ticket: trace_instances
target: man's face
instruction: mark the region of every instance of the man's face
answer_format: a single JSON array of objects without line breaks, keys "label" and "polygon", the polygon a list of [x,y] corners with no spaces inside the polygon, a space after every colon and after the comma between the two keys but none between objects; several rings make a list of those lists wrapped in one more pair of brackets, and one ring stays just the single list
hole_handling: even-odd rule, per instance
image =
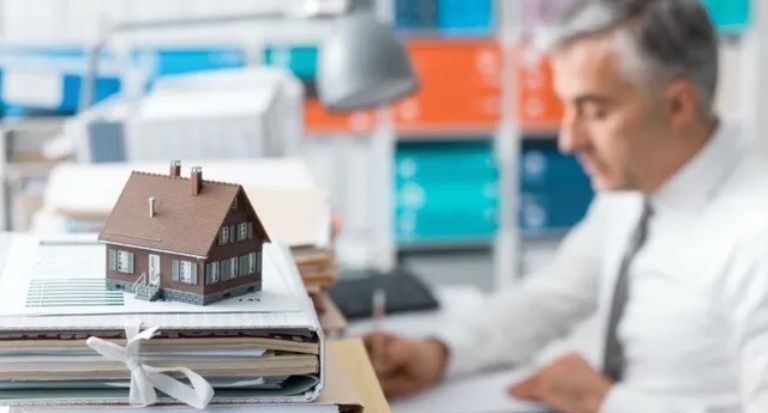
[{"label": "man's face", "polygon": [[631,80],[622,66],[622,56],[612,35],[605,34],[578,40],[556,51],[552,56],[556,92],[564,102],[565,112],[560,131],[559,146],[562,152],[575,154],[590,177],[593,187],[602,190],[637,190],[653,166],[654,155],[662,148],[669,132],[665,103],[656,92],[639,90],[638,82]]}]

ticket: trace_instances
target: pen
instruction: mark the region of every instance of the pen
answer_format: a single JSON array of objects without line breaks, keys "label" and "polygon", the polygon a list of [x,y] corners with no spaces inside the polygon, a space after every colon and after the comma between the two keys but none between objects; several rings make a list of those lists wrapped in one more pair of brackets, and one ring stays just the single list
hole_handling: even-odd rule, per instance
[{"label": "pen", "polygon": [[386,291],[380,288],[376,288],[372,296],[372,320],[374,336],[377,338],[373,340],[373,360],[374,366],[381,367],[382,361],[386,362],[386,357],[382,354],[383,348],[380,342],[382,338],[380,334],[383,330],[383,325],[386,309]]},{"label": "pen", "polygon": [[373,328],[375,332],[380,332],[382,329],[382,324],[385,316],[386,310],[386,291],[378,287],[374,292],[372,298],[372,306]]}]

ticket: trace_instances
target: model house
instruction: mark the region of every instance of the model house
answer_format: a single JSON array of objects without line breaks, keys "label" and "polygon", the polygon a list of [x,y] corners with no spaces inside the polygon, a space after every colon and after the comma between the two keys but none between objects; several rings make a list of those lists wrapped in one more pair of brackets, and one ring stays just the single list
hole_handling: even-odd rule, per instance
[{"label": "model house", "polygon": [[260,289],[262,280],[262,246],[269,238],[242,187],[236,184],[203,180],[201,167],[193,167],[189,178],[180,176],[181,167],[179,161],[173,161],[168,175],[155,174],[133,171],[98,238],[106,244],[106,283],[108,289],[132,292],[140,299],[154,300],[161,299],[204,305]]}]

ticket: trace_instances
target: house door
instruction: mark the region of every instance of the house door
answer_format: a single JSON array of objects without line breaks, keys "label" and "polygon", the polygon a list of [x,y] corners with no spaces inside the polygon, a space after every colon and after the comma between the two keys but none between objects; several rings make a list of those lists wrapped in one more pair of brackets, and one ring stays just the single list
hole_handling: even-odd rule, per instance
[{"label": "house door", "polygon": [[148,270],[149,284],[158,288],[160,284],[160,256],[153,254],[149,254]]}]

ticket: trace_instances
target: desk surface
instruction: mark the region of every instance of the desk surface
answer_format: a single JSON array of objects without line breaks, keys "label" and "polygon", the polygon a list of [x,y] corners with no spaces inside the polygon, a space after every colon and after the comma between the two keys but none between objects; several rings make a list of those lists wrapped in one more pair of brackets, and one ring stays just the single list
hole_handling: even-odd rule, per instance
[{"label": "desk surface", "polygon": [[392,401],[391,405],[394,413],[420,413],[429,412],[454,413],[539,413],[548,411],[534,404],[514,400],[507,395],[506,389],[525,374],[521,371],[511,371],[507,370],[481,374],[457,380],[448,381],[429,391],[404,399]]},{"label": "desk surface", "polygon": [[[524,372],[506,370],[486,373],[446,382],[433,389],[410,398],[391,401],[391,408],[394,413],[416,413],[429,412],[454,413],[530,413],[546,411],[534,405],[513,400],[506,395],[506,388],[520,378]],[[480,289],[471,285],[464,286],[441,286],[434,290],[440,305],[440,310],[388,316],[380,324],[382,330],[413,337],[429,336],[443,327],[459,312],[482,300],[484,296]],[[371,321],[351,322],[348,332],[352,335],[363,335],[375,329]]]},{"label": "desk surface", "polygon": [[[326,386],[320,398],[321,403],[328,393],[334,393],[334,387],[342,384],[350,387],[364,407],[364,413],[390,413],[390,409],[385,398],[361,339],[350,339],[346,340],[329,341],[327,345],[327,359],[333,359],[334,364],[327,372],[327,378],[332,379],[336,373],[344,378],[336,382],[327,379]],[[338,372],[330,371],[331,368],[338,369]],[[341,394],[349,389],[342,389]],[[331,395],[331,402],[335,395]]]}]

